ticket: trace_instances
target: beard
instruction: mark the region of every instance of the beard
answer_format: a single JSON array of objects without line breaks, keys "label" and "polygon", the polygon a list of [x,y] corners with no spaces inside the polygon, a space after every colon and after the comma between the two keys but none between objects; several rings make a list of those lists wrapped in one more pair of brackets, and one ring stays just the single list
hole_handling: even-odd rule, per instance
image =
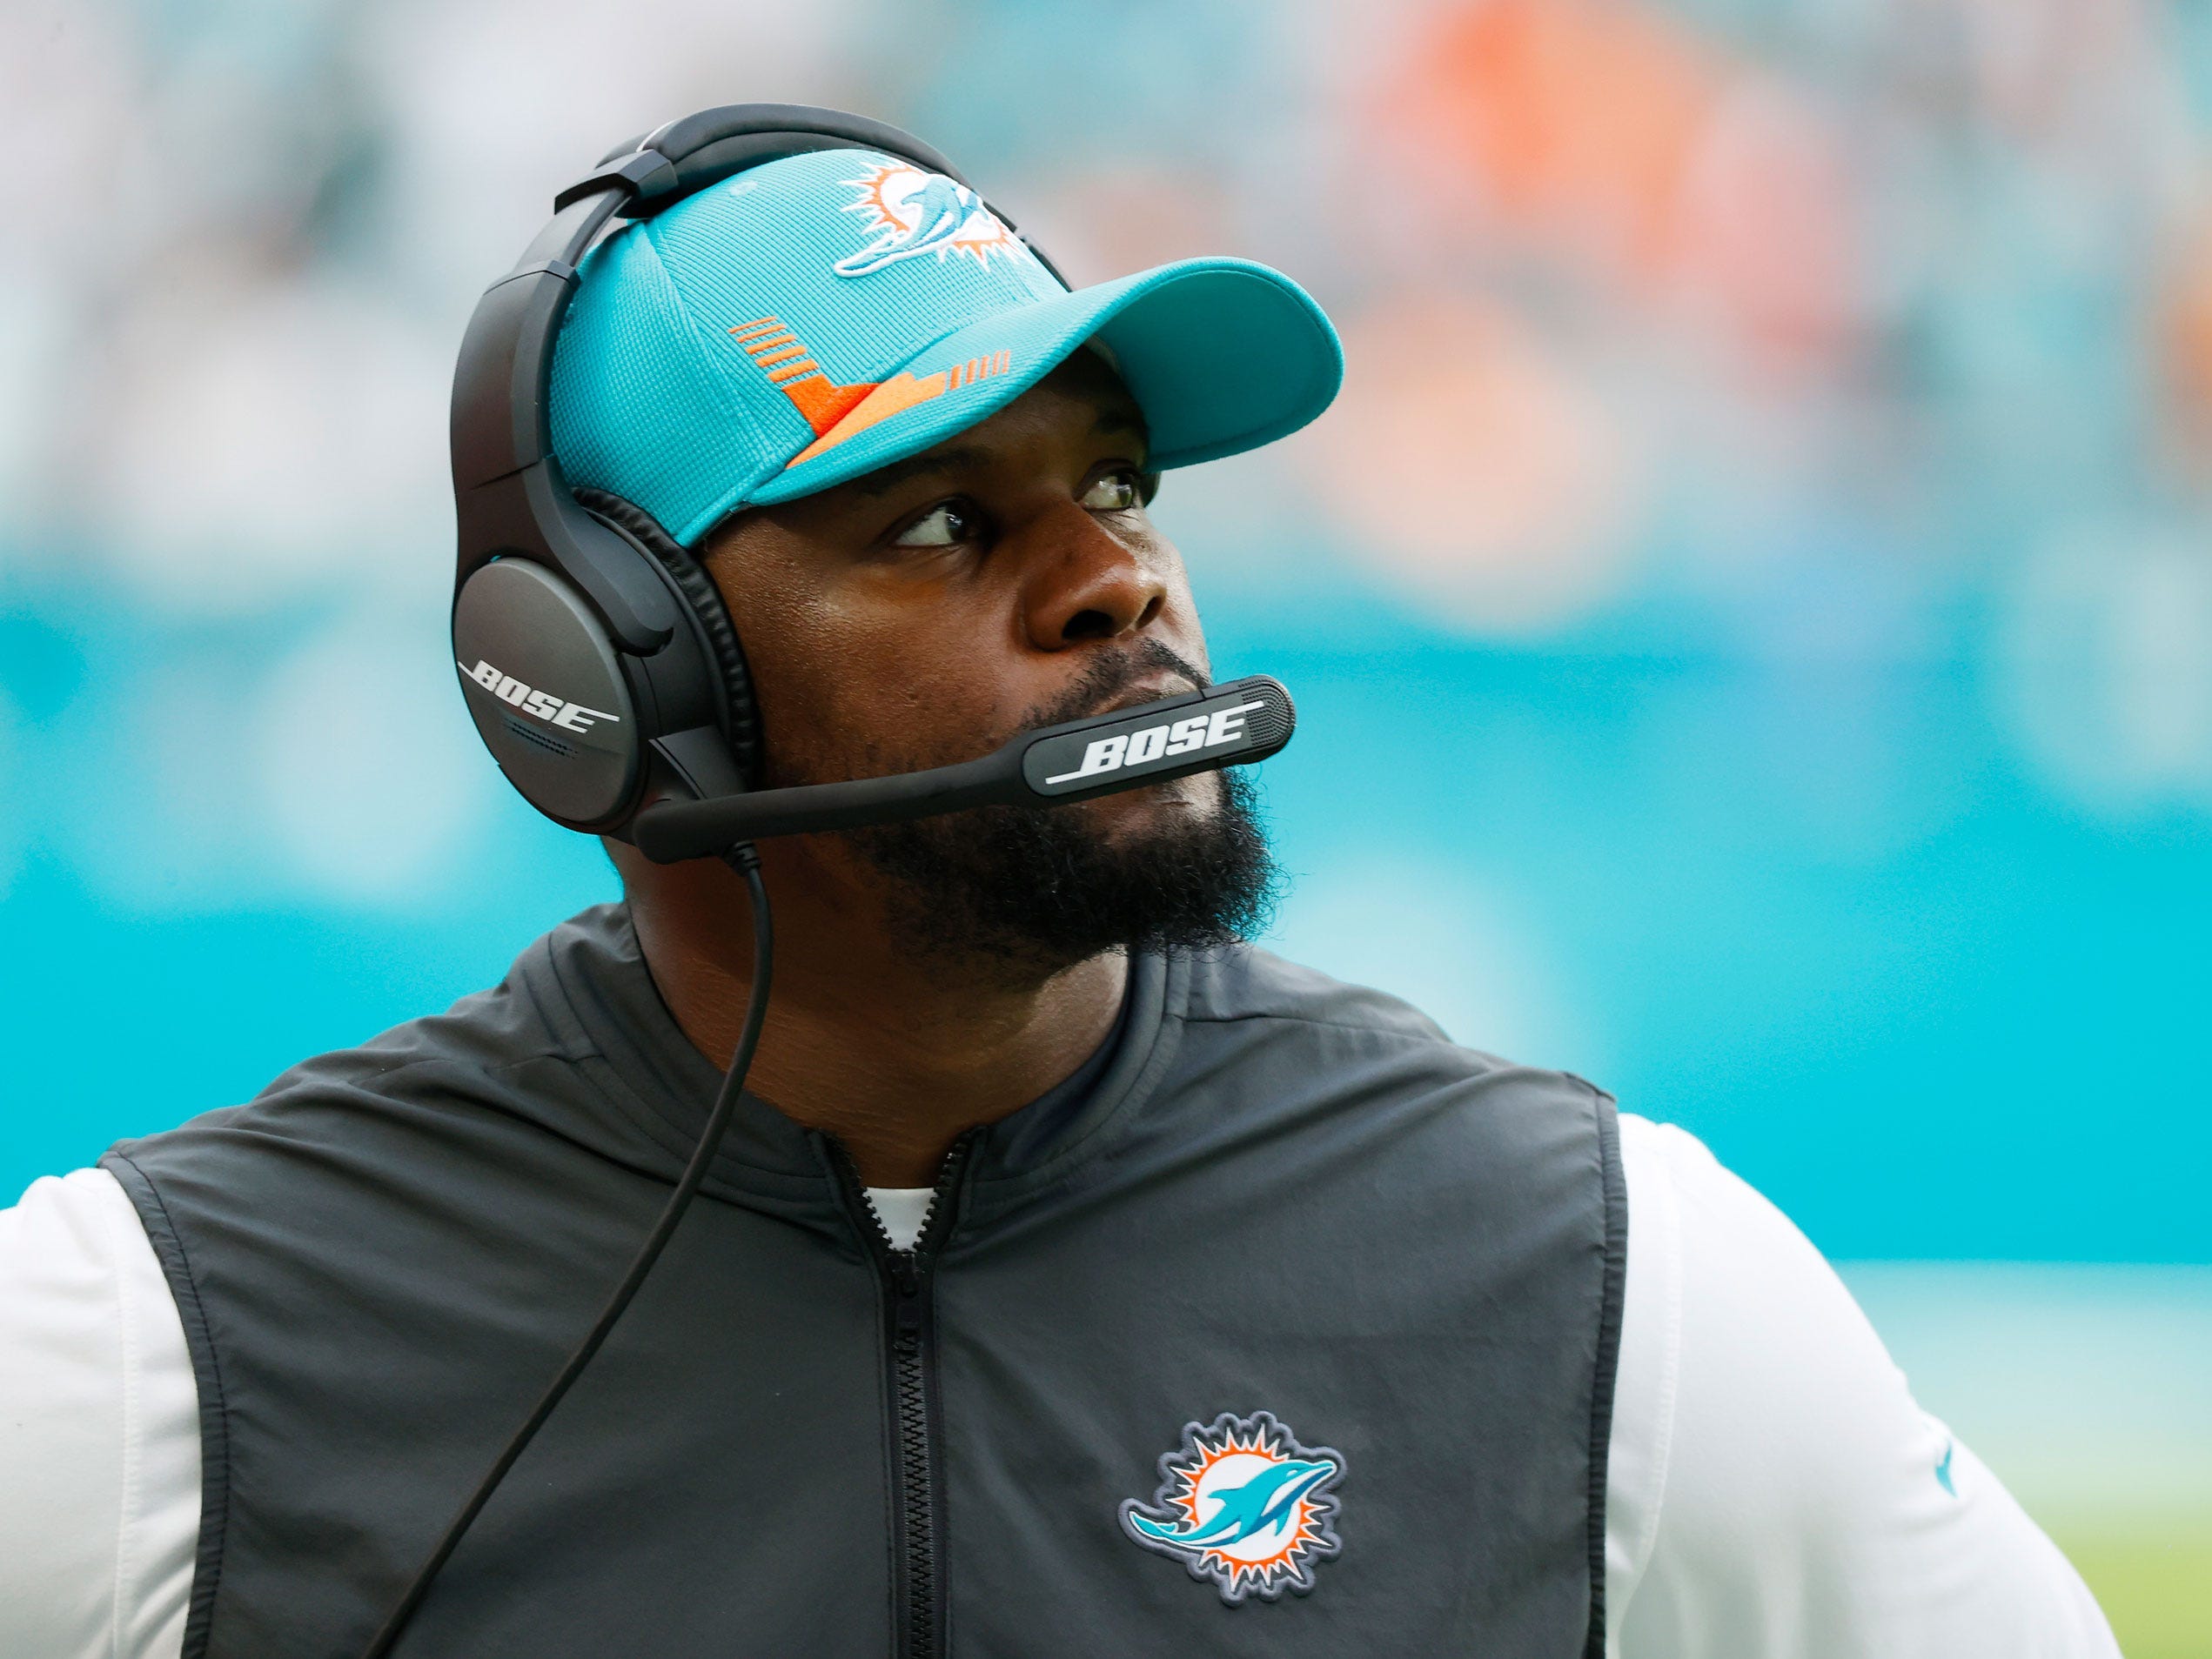
[{"label": "beard", "polygon": [[[1247,773],[1230,768],[1212,774],[1218,789],[1206,790],[1207,774],[1150,787],[1216,794],[1214,804],[1151,814],[1144,824],[1109,832],[1087,804],[1060,807],[997,806],[846,832],[848,841],[881,880],[889,922],[913,953],[1016,982],[1046,977],[1110,950],[1216,949],[1250,937],[1265,926],[1279,894],[1280,879],[1258,817],[1257,791]],[[1101,659],[1062,699],[1024,714],[1021,730],[1051,725],[1090,713],[1149,670],[1175,669],[1202,686],[1208,679],[1157,641],[1148,640],[1126,655]],[[890,769],[912,770],[939,762],[912,761]]]}]

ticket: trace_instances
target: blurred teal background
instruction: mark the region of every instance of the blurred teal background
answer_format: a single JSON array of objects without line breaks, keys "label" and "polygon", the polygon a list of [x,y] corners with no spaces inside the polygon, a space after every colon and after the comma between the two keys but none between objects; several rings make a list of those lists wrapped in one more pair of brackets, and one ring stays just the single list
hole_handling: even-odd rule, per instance
[{"label": "blurred teal background", "polygon": [[529,937],[616,886],[599,849],[533,818],[474,746],[443,648],[450,532],[442,434],[450,357],[474,295],[537,228],[552,191],[616,138],[704,104],[767,97],[868,109],[946,147],[1081,281],[1198,251],[1258,257],[1299,277],[1343,324],[1351,370],[1339,406],[1276,450],[1170,477],[1156,511],[1190,558],[1222,672],[1272,671],[1299,695],[1302,735],[1265,779],[1293,893],[1277,928],[1282,949],[1412,997],[1465,1042],[1596,1077],[1634,1110],[1689,1126],[1840,1261],[1929,1406],[1960,1428],[2076,1555],[2135,1655],[2212,1654],[2212,1060],[2204,960],[2212,866],[2212,6],[2131,0],[1254,0],[428,3],[425,0],[19,1],[0,10],[0,131],[14,160],[0,285],[0,1201],[132,1134],[248,1095],[285,1066],[490,983]]}]

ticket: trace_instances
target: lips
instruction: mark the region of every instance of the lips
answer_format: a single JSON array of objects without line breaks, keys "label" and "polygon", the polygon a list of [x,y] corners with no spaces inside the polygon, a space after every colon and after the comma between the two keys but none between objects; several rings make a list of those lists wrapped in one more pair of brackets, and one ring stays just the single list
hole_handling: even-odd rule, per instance
[{"label": "lips", "polygon": [[1035,728],[1113,714],[1160,699],[1203,689],[1210,682],[1203,670],[1156,639],[1144,638],[1128,647],[1096,654],[1056,699],[1030,706],[1019,724],[1021,728]]},{"label": "lips", "polygon": [[1187,674],[1176,673],[1144,675],[1116,699],[1101,706],[1091,712],[1101,716],[1116,713],[1163,699],[1200,689],[1200,686]]}]

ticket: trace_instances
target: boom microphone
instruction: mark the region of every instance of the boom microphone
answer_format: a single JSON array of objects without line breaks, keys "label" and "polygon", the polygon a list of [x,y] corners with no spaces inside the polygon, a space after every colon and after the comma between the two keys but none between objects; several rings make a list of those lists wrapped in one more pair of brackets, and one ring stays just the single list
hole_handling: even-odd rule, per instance
[{"label": "boom microphone", "polygon": [[719,854],[740,842],[922,818],[988,805],[1048,805],[1083,800],[1201,772],[1262,760],[1285,746],[1295,727],[1295,710],[1286,688],[1270,676],[1254,676],[1020,734],[990,755],[954,766],[869,779],[781,788],[700,800],[663,802],[647,807],[634,821],[633,841],[648,859],[663,863]]}]

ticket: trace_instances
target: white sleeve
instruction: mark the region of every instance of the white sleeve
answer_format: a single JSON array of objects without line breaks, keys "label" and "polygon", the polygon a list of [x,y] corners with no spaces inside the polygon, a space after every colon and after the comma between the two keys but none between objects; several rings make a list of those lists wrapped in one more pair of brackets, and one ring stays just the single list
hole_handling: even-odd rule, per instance
[{"label": "white sleeve", "polygon": [[176,1659],[181,1652],[200,1521],[200,1457],[197,1388],[178,1313],[150,1241],[127,1195],[107,1172],[93,1169],[35,1181],[17,1207],[0,1211],[0,1651],[13,1659]]},{"label": "white sleeve", "polygon": [[1622,1147],[1631,1219],[1624,1320],[1609,1466],[1606,1589],[1611,1659],[2119,1659],[2115,1641],[2080,1576],[1982,1463],[1914,1402],[1905,1378],[1840,1280],[1802,1233],[1686,1132],[1623,1114]]}]

